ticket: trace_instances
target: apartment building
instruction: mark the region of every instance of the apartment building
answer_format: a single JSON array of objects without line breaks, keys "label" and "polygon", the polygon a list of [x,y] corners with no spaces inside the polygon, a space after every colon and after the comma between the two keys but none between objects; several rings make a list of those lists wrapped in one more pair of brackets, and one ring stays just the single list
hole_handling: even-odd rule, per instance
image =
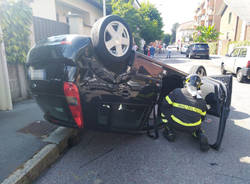
[{"label": "apartment building", "polygon": [[220,15],[218,15],[218,11],[220,10],[220,7],[223,2],[223,0],[202,0],[200,4],[195,11],[194,22],[195,20],[194,26],[205,26],[214,25],[215,29],[218,31],[219,31],[220,25]]}]

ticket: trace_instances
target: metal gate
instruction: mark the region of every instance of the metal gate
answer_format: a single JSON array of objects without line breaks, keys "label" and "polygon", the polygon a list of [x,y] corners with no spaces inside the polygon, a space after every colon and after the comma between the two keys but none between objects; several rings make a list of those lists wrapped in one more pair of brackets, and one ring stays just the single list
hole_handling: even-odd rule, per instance
[{"label": "metal gate", "polygon": [[33,16],[33,20],[34,30],[35,41],[36,43],[40,40],[46,39],[47,37],[59,35],[64,34],[69,34],[69,25],[64,23],[59,22],[51,20],[38,17]]}]

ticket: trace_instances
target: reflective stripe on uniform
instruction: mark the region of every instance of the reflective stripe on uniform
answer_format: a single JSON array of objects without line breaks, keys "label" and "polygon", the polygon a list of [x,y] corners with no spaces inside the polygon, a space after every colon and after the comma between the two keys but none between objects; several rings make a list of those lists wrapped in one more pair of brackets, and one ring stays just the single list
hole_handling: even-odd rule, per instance
[{"label": "reflective stripe on uniform", "polygon": [[161,112],[161,117],[165,118],[164,117],[166,116],[162,113]]},{"label": "reflective stripe on uniform", "polygon": [[168,103],[171,104],[173,103],[169,97],[170,96],[166,96],[165,98]]},{"label": "reflective stripe on uniform", "polygon": [[206,111],[203,112],[201,109],[194,107],[178,103],[174,102],[172,102],[172,100],[168,97],[170,96],[166,96],[166,98],[165,98],[168,103],[173,105],[175,107],[191,111],[201,114],[203,116],[207,115],[206,114]]},{"label": "reflective stripe on uniform", "polygon": [[166,119],[162,119],[163,124],[164,123],[167,123],[169,121]]},{"label": "reflective stripe on uniform", "polygon": [[182,121],[173,115],[171,115],[171,117],[173,120],[174,121],[179,124],[183,125],[184,126],[196,126],[201,124],[201,118],[198,122],[192,123],[186,123]]}]

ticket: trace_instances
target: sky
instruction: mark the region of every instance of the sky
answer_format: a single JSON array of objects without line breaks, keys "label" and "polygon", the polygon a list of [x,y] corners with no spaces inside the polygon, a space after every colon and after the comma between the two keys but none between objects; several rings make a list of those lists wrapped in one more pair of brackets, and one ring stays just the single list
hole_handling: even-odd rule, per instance
[{"label": "sky", "polygon": [[[195,9],[198,5],[200,1],[201,0],[149,0],[149,2],[155,5],[155,6],[161,14],[161,15],[163,19],[164,26],[163,29],[165,33],[171,33],[171,29],[173,24],[177,22],[180,23],[182,23],[193,20],[194,18],[194,13]],[[145,2],[145,0],[139,0],[140,4],[142,2]]]}]

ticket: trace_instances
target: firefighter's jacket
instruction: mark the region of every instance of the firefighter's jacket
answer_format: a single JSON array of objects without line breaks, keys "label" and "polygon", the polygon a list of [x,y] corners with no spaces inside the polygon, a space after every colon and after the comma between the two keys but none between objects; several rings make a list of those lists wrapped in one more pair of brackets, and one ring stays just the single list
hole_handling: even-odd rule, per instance
[{"label": "firefighter's jacket", "polygon": [[206,101],[202,98],[198,98],[194,97],[188,92],[186,88],[176,88],[168,95],[164,98],[162,103],[161,106],[161,114],[162,120],[165,124],[166,123],[170,120],[179,124],[183,126],[196,126],[200,125],[204,118],[206,114],[207,107],[206,106]]}]

